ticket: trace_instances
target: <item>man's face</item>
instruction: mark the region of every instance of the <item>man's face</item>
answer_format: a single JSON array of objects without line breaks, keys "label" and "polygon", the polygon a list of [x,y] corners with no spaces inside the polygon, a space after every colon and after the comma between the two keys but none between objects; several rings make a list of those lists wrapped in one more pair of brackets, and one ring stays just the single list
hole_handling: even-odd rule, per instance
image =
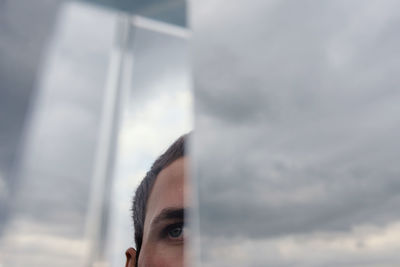
[{"label": "man's face", "polygon": [[184,194],[188,194],[188,189],[185,182],[186,178],[185,174],[186,158],[185,157],[176,160],[160,172],[153,186],[147,204],[142,245],[138,261],[138,266],[141,267],[151,266],[156,267],[161,266],[166,267],[170,266],[176,267],[183,266],[185,233],[184,226]]}]

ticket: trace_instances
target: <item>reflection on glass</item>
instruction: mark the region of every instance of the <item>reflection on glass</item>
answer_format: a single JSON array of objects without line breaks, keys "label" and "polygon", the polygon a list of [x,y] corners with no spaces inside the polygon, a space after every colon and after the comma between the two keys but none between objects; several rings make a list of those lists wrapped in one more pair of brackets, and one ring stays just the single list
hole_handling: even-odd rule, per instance
[{"label": "reflection on glass", "polygon": [[195,174],[198,185],[199,209],[198,266],[244,266],[397,266],[400,262],[400,222],[399,205],[400,171],[398,160],[400,156],[399,92],[399,52],[400,40],[397,30],[400,26],[400,4],[395,1],[327,1],[309,3],[305,2],[267,1],[238,1],[228,9],[229,1],[192,1],[191,9],[193,30],[195,93],[196,97]]}]

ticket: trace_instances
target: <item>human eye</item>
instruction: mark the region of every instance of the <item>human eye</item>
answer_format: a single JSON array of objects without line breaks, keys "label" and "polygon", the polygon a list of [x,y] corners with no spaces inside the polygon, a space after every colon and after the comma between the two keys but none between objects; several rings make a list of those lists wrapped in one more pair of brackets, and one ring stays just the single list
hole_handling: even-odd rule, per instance
[{"label": "human eye", "polygon": [[184,235],[184,227],[183,222],[178,222],[180,223],[176,223],[166,226],[164,230],[163,231],[163,237],[173,241],[183,241]]}]

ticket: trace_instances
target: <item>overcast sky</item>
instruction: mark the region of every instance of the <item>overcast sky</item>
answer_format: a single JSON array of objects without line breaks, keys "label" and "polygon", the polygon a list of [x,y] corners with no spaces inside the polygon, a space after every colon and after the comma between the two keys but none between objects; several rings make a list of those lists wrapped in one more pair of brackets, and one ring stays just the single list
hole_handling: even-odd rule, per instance
[{"label": "overcast sky", "polygon": [[193,32],[194,81],[195,91],[195,136],[196,178],[199,188],[201,255],[203,266],[392,266],[400,262],[397,251],[400,247],[399,211],[400,168],[397,161],[400,155],[400,144],[397,140],[400,133],[400,96],[398,71],[400,38],[396,31],[400,26],[400,4],[396,1],[240,1],[211,1],[191,1],[191,25]]},{"label": "overcast sky", "polygon": [[[201,261],[205,266],[398,266],[400,243],[399,183],[400,169],[397,162],[400,155],[399,92],[398,88],[400,5],[397,1],[271,1],[241,0],[236,1],[190,1],[191,26],[193,30],[192,50],[195,97],[195,178],[198,185],[201,243]],[[22,18],[27,20],[1,24],[1,50],[5,60],[16,64],[1,64],[1,93],[17,96],[15,102],[2,103],[1,107],[25,105],[31,89],[27,84],[33,84],[41,55],[38,48],[44,45],[49,30],[53,33],[39,69],[43,70],[37,82],[40,94],[35,100],[39,108],[34,110],[19,176],[20,183],[12,208],[14,212],[2,234],[0,257],[5,265],[76,266],[85,255],[84,232],[90,179],[100,117],[101,101],[114,34],[115,16],[107,11],[78,4],[68,5],[55,15],[40,12],[57,9],[49,2],[46,10],[0,1],[0,13],[5,5],[10,8],[0,16],[3,21]],[[133,72],[135,89],[130,96],[131,108],[125,111],[124,124],[119,139],[122,148],[113,195],[111,228],[119,229],[108,236],[110,256],[116,266],[123,260],[118,255],[123,246],[132,244],[129,211],[133,190],[155,157],[177,137],[191,129],[189,110],[193,102],[186,70],[186,42],[178,38],[167,39],[162,35],[140,31],[141,43],[135,44],[141,53],[131,65],[142,64],[142,72]],[[0,201],[9,195],[8,170],[23,123],[15,124],[14,116],[21,120],[27,110],[16,110],[12,115],[2,116],[2,130],[9,130],[1,138]],[[36,38],[13,33],[24,32],[21,25],[35,27]],[[24,16],[22,10],[35,11],[35,16]],[[8,91],[12,80],[21,84],[11,86],[20,90]],[[15,43],[21,44],[20,53],[15,53]],[[44,27],[55,24],[53,30]]]}]

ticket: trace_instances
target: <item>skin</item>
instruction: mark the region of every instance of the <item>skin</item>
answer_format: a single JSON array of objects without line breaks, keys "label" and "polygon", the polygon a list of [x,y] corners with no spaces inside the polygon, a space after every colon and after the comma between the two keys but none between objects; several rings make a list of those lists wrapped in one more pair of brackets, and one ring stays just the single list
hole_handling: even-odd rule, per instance
[{"label": "skin", "polygon": [[[174,161],[160,172],[152,188],[147,204],[142,245],[138,261],[138,267],[182,267],[184,258],[185,229],[183,225],[183,218],[181,211],[185,209],[184,200],[189,195],[189,189],[186,182],[185,167],[187,163],[186,156]],[[126,252],[126,267],[135,267],[136,252],[133,248],[129,248]]]}]

